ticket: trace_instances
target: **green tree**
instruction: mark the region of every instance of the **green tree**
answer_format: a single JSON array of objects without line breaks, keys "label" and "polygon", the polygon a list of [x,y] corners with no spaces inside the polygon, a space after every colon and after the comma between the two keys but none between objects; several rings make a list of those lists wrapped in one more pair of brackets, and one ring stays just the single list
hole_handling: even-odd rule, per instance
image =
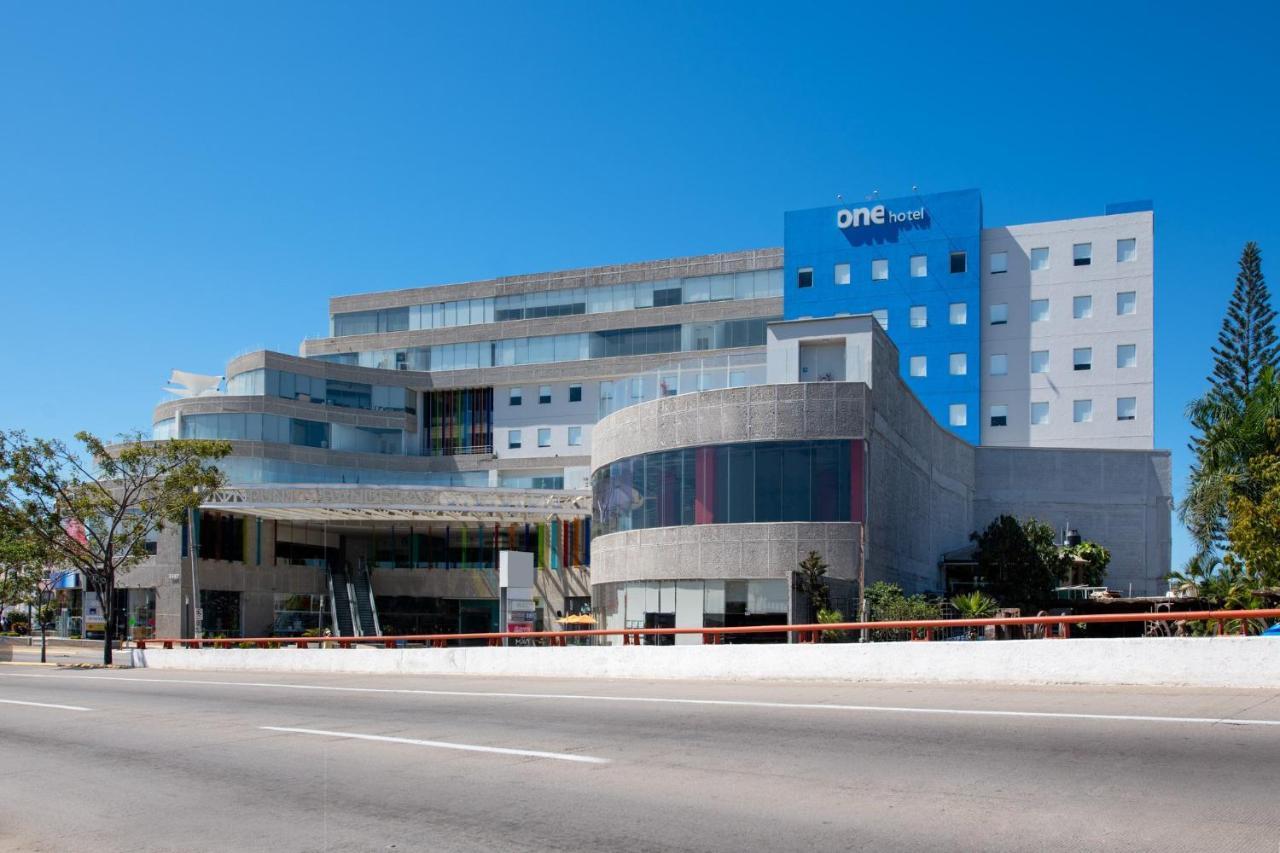
[{"label": "green tree", "polygon": [[[887,582],[879,581],[868,585],[865,595],[868,608],[869,621],[904,621],[935,620],[941,618],[941,612],[939,606],[922,595],[906,596],[900,586]],[[870,630],[870,639],[874,641],[904,639],[908,636],[905,629]]]},{"label": "green tree", "polygon": [[829,608],[830,604],[830,590],[825,578],[828,566],[823,560],[819,553],[811,550],[803,560],[799,563],[798,582],[800,589],[806,596],[816,617],[818,613]]},{"label": "green tree", "polygon": [[[1226,537],[1229,550],[1225,559],[1227,563],[1237,565],[1260,587],[1280,587],[1280,453],[1264,453],[1249,459],[1246,469],[1247,486],[1228,500]],[[1273,439],[1280,445],[1280,421],[1273,421],[1270,428]]]},{"label": "green tree", "polygon": [[100,599],[106,618],[103,651],[103,663],[111,664],[115,622],[114,594],[119,575],[146,559],[146,538],[168,525],[182,523],[188,510],[199,505],[201,492],[221,486],[223,474],[210,463],[227,455],[232,447],[225,441],[190,440],[146,441],[139,433],[125,436],[111,448],[86,431],[76,435],[84,450],[76,452],[60,441],[32,438],[21,432],[0,433],[0,527],[36,543],[60,565],[79,571]]},{"label": "green tree", "polygon": [[1193,445],[1195,455],[1184,496],[1178,507],[1179,516],[1203,553],[1219,550],[1225,543],[1228,505],[1233,497],[1243,496],[1256,501],[1265,487],[1256,481],[1255,472],[1250,469],[1250,460],[1280,451],[1280,436],[1272,425],[1280,420],[1280,377],[1272,367],[1264,367],[1249,392],[1242,400],[1232,400],[1212,391],[1189,407],[1188,416],[1200,434]]},{"label": "green tree", "polygon": [[[979,619],[991,617],[997,612],[999,604],[995,599],[979,590],[955,596],[951,600],[951,604],[960,619]],[[977,638],[979,631],[978,627],[972,627],[967,631],[969,638]]]},{"label": "green tree", "polygon": [[51,568],[52,556],[41,541],[10,527],[0,527],[0,601],[27,605],[34,610],[41,634],[41,662],[47,662],[47,625],[52,617],[50,604],[59,582],[68,573]]},{"label": "green tree", "polygon": [[1107,570],[1111,557],[1109,550],[1096,542],[1085,540],[1076,545],[1064,548],[1062,552],[1064,557],[1076,563],[1071,569],[1079,567],[1082,575],[1081,581],[1086,585],[1096,587],[1104,585]]},{"label": "green tree", "polygon": [[1229,402],[1240,402],[1251,393],[1263,369],[1280,367],[1280,347],[1274,327],[1276,312],[1271,306],[1268,289],[1262,272],[1260,251],[1256,242],[1245,243],[1239,262],[1239,271],[1218,338],[1218,345],[1213,347],[1214,367],[1209,380],[1214,394]]},{"label": "green tree", "polygon": [[1054,528],[1033,518],[1020,521],[1012,516],[1003,515],[995,519],[981,534],[973,533],[970,538],[978,544],[975,554],[980,573],[987,583],[989,592],[1003,605],[1019,607],[1024,610],[1038,609],[1049,600],[1055,587],[1061,584],[1066,575],[1068,563],[1058,548]]}]

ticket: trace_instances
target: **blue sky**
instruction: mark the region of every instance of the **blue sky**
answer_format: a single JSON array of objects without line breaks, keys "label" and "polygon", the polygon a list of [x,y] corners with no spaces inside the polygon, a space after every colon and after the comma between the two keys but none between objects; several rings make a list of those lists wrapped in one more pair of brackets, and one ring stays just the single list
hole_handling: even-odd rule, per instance
[{"label": "blue sky", "polygon": [[[988,225],[1097,214],[1108,201],[1154,198],[1157,235],[1157,446],[1173,449],[1177,488],[1186,475],[1184,403],[1201,391],[1242,243],[1257,240],[1280,288],[1277,73],[1270,42],[1278,17],[1268,6],[1179,16],[1167,5],[1073,4],[1070,11],[1033,5],[899,4],[602,3],[458,4],[394,3],[107,3],[5,4],[0,14],[0,288],[3,299],[0,426],[51,436],[146,428],[170,367],[218,374],[237,352],[265,347],[293,352],[303,337],[325,334],[327,296],[568,267],[781,244],[783,211],[866,195],[981,187]],[[1174,560],[1189,551],[1179,530]]]}]

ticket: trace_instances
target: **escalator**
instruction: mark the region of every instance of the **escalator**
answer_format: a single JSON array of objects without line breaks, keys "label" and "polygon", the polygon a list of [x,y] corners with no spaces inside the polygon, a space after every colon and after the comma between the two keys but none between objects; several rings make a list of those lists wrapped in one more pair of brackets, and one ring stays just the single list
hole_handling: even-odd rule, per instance
[{"label": "escalator", "polygon": [[333,623],[336,629],[335,633],[339,636],[355,636],[354,624],[352,614],[350,591],[351,587],[346,572],[330,566],[328,579]]},{"label": "escalator", "polygon": [[351,589],[354,594],[354,610],[356,615],[358,632],[359,636],[378,636],[381,632],[375,603],[371,585],[371,580],[366,561],[362,559],[352,573],[351,578]]}]

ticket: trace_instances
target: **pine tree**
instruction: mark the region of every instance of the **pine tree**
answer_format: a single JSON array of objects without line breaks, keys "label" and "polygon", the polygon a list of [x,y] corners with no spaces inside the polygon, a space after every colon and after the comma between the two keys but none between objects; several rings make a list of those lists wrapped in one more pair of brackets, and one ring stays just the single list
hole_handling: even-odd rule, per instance
[{"label": "pine tree", "polygon": [[1244,399],[1254,387],[1262,368],[1269,366],[1276,367],[1280,357],[1280,344],[1277,340],[1274,324],[1276,313],[1271,306],[1268,290],[1262,273],[1260,252],[1255,242],[1247,242],[1241,255],[1235,287],[1218,338],[1218,346],[1212,348],[1215,360],[1213,372],[1209,379],[1213,389],[1212,394],[1225,401],[1238,402]]}]

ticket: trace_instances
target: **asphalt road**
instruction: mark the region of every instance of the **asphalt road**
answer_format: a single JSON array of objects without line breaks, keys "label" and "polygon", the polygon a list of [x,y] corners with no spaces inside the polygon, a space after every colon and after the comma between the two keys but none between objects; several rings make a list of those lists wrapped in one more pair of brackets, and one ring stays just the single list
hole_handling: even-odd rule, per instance
[{"label": "asphalt road", "polygon": [[188,673],[0,666],[0,849],[41,851],[264,850],[595,851],[742,850],[1280,850],[1280,692],[1132,689],[1031,689],[769,683],[719,683]]}]

